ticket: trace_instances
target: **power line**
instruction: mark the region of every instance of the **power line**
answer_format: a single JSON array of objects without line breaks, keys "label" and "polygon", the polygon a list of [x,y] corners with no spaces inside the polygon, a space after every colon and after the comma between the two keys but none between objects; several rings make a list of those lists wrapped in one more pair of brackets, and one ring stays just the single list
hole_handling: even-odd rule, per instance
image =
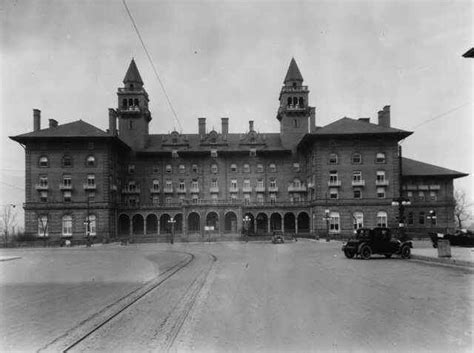
[{"label": "power line", "polygon": [[414,130],[423,125],[429,122],[436,120],[462,108],[468,105],[473,103],[471,102],[467,102],[455,108],[449,110],[436,116],[426,120],[412,128]]},{"label": "power line", "polygon": [[140,41],[143,48],[150,63],[157,79],[161,87],[176,121],[177,122],[179,126],[181,131],[183,130],[181,124],[179,120],[176,112],[167,93],[163,83],[162,82],[159,76],[152,59],[147,49],[139,31],[134,19],[127,5],[125,0],[122,0],[124,6],[126,10],[131,21],[135,31]]},{"label": "power line", "polygon": [[16,189],[24,191],[25,189],[12,184],[7,183],[0,181],[0,185],[1,184],[11,187],[16,188]]}]

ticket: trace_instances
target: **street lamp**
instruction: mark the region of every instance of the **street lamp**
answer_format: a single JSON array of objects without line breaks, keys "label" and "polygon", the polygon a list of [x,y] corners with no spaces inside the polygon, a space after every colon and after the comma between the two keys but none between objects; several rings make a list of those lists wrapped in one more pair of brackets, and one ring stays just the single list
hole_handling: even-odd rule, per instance
[{"label": "street lamp", "polygon": [[176,222],[176,221],[172,216],[168,221],[169,224],[171,224],[171,236],[170,243],[173,244],[174,244],[174,225]]},{"label": "street lamp", "polygon": [[327,208],[325,211],[325,217],[322,219],[326,221],[326,228],[327,232],[326,241],[328,242],[330,241],[329,228],[330,212],[329,208],[328,210]]},{"label": "street lamp", "polygon": [[400,196],[392,201],[392,206],[398,206],[398,211],[399,231],[399,235],[401,240],[405,239],[405,217],[404,215],[405,207],[410,206],[411,204],[410,200],[404,197]]},{"label": "street lamp", "polygon": [[246,216],[243,219],[244,228],[244,232],[246,239],[247,242],[248,240],[249,227],[251,219],[248,215],[244,215]]},{"label": "street lamp", "polygon": [[426,218],[430,220],[430,228],[432,231],[433,226],[435,223],[437,218],[436,213],[434,210],[430,210],[429,213],[428,217]]}]

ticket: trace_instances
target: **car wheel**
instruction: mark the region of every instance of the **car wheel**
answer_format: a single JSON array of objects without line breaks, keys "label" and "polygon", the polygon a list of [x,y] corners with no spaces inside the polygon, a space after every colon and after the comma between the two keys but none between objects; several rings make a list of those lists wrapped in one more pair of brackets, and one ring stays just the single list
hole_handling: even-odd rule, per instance
[{"label": "car wheel", "polygon": [[364,245],[360,250],[360,255],[362,259],[366,260],[370,258],[372,253],[371,249],[368,245]]},{"label": "car wheel", "polygon": [[409,246],[403,246],[401,250],[401,257],[404,259],[409,259],[411,254],[411,251]]},{"label": "car wheel", "polygon": [[344,249],[344,253],[346,257],[350,259],[354,257],[355,253],[355,251],[353,250],[346,249],[345,251]]},{"label": "car wheel", "polygon": [[392,254],[385,254],[386,259],[387,258],[391,258]]},{"label": "car wheel", "polygon": [[433,248],[437,248],[438,244],[437,246],[437,243],[433,243]]}]

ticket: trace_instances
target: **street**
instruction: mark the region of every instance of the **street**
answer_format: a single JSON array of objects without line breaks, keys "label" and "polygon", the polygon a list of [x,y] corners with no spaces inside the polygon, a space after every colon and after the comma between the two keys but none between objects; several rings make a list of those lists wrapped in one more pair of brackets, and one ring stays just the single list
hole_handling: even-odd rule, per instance
[{"label": "street", "polygon": [[[66,342],[71,351],[175,351],[214,352],[307,351],[339,352],[352,351],[376,352],[383,351],[446,351],[463,352],[472,350],[473,306],[473,274],[465,270],[394,258],[374,257],[370,260],[346,259],[340,250],[341,242],[301,241],[276,245],[260,242],[229,242],[205,244],[141,244],[137,246],[58,251],[45,257],[46,249],[23,251],[21,259],[1,263],[2,327],[2,351],[44,350],[54,352],[62,340],[53,341],[69,329],[80,327],[92,313],[143,284],[189,254],[193,254],[193,260],[155,288],[73,344]],[[48,257],[58,266],[63,262],[74,261],[74,276],[82,279],[57,278],[57,285],[51,286],[52,278],[44,283],[41,278],[47,277],[48,268],[34,276],[21,273],[35,262]],[[95,269],[100,275],[93,286],[84,273]],[[67,306],[59,299],[67,295]],[[106,280],[113,273],[115,280]],[[74,291],[84,295],[71,295]]]}]

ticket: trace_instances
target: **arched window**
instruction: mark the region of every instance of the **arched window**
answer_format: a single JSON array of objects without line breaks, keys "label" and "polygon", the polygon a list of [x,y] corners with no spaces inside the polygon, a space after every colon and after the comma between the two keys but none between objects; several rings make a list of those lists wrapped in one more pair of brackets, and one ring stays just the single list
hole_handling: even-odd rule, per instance
[{"label": "arched window", "polygon": [[379,211],[377,214],[377,227],[387,227],[387,212],[383,211]]},{"label": "arched window", "polygon": [[339,233],[340,231],[340,216],[338,212],[331,212],[329,215],[329,231],[332,233]]},{"label": "arched window", "polygon": [[39,162],[39,166],[42,167],[49,167],[49,162],[48,157],[44,156],[42,156],[41,158],[40,156]]},{"label": "arched window", "polygon": [[297,107],[296,106],[298,105],[298,98],[297,97],[293,97],[293,106]]},{"label": "arched window", "polygon": [[160,187],[160,183],[159,180],[155,179],[153,181],[153,191],[159,191]]},{"label": "arched window", "polygon": [[212,164],[211,167],[211,173],[216,174],[217,174],[218,170],[218,168],[217,164]]},{"label": "arched window", "polygon": [[70,215],[66,215],[62,217],[62,235],[65,236],[72,236],[72,216]]},{"label": "arched window", "polygon": [[276,173],[276,165],[274,163],[270,163],[272,164],[269,164],[269,171],[274,173],[275,171]]},{"label": "arched window", "polygon": [[129,107],[132,107],[133,105],[133,99],[131,98],[129,98],[128,103]]},{"label": "arched window", "polygon": [[230,168],[232,172],[237,172],[237,165],[235,164],[231,164],[231,167]]},{"label": "arched window", "polygon": [[138,107],[139,105],[139,101],[136,97],[134,100],[134,105]]},{"label": "arched window", "polygon": [[92,167],[95,166],[95,157],[91,155],[92,156],[88,156],[86,160],[86,164],[88,167]]},{"label": "arched window", "polygon": [[290,97],[288,97],[287,101],[287,105],[290,106],[292,105],[292,98]]},{"label": "arched window", "polygon": [[301,96],[299,99],[299,107],[302,108],[304,107],[304,100]]},{"label": "arched window", "polygon": [[363,227],[363,213],[361,212],[354,212],[353,215],[353,222],[354,230],[356,230]]},{"label": "arched window", "polygon": [[329,164],[338,164],[338,155],[335,153],[331,153],[329,156]]},{"label": "arched window", "polygon": [[123,98],[125,99],[122,99],[122,108],[126,109],[127,107],[127,99]]},{"label": "arched window", "polygon": [[385,153],[381,152],[380,152],[376,154],[376,163],[385,163],[386,161],[386,157]]}]

